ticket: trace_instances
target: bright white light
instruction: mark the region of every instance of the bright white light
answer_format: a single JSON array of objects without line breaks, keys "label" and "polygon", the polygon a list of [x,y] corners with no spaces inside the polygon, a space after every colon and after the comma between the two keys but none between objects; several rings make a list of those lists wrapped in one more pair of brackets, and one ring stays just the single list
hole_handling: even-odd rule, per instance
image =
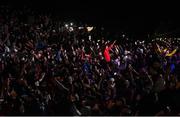
[{"label": "bright white light", "polygon": [[114,74],[115,75],[117,75],[116,71]]},{"label": "bright white light", "polygon": [[73,27],[70,27],[69,30],[70,32],[74,30]]},{"label": "bright white light", "polygon": [[78,27],[78,29],[83,29],[85,27]]},{"label": "bright white light", "polygon": [[15,48],[14,51],[17,52],[19,51]]},{"label": "bright white light", "polygon": [[68,24],[65,24],[65,27],[68,27]]},{"label": "bright white light", "polygon": [[91,41],[91,36],[89,36],[89,40]]},{"label": "bright white light", "polygon": [[39,52],[38,57],[41,57],[41,54]]},{"label": "bright white light", "polygon": [[93,27],[87,27],[88,32],[89,32],[93,30]]},{"label": "bright white light", "polygon": [[71,26],[73,26],[73,23],[70,23]]}]

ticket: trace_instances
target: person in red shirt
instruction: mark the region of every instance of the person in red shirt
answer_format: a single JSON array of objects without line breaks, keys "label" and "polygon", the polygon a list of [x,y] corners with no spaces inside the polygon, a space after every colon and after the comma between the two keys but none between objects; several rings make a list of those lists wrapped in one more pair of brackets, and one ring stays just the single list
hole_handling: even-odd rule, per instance
[{"label": "person in red shirt", "polygon": [[109,52],[112,48],[114,45],[116,41],[114,41],[113,44],[109,45],[111,46],[106,45],[106,47],[104,51],[104,55],[106,62],[110,62],[111,60],[110,53]]}]

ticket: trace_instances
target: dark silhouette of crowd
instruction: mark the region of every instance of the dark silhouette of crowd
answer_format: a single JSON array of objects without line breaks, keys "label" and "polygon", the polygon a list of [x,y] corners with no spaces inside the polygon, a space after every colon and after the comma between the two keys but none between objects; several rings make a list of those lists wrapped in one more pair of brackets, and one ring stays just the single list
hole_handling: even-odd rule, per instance
[{"label": "dark silhouette of crowd", "polygon": [[67,23],[54,19],[54,15],[41,14],[27,8],[23,10],[14,9],[8,6],[1,6],[0,11],[0,115],[71,115],[75,116],[84,115],[106,115],[117,116],[160,115],[180,115],[180,86],[179,65],[180,61],[179,44],[179,40],[172,38],[165,38],[146,40],[129,39],[126,34],[120,35],[116,41],[107,38],[101,34],[97,33],[97,28],[85,25],[77,25],[69,22]]}]

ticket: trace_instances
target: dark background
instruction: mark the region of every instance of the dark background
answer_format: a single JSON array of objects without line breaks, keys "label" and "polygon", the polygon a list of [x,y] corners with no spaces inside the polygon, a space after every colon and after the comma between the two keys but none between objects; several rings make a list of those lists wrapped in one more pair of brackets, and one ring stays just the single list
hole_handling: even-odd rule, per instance
[{"label": "dark background", "polygon": [[90,0],[46,0],[26,0],[22,1],[18,0],[15,1],[5,0],[0,1],[4,4],[10,4],[14,6],[21,7],[19,6],[27,5],[32,8],[43,11],[51,10],[55,15],[60,17],[64,19],[70,19],[68,20],[74,19],[91,24],[104,27],[112,32],[119,32],[123,31],[137,37],[147,37],[148,34],[152,35],[156,32],[160,33],[171,32],[179,32],[179,27],[180,21],[178,16],[180,15],[180,7],[175,3],[165,3],[165,1],[157,2],[158,1],[147,2],[149,1],[142,2],[144,1],[134,1],[110,0],[106,1]]}]

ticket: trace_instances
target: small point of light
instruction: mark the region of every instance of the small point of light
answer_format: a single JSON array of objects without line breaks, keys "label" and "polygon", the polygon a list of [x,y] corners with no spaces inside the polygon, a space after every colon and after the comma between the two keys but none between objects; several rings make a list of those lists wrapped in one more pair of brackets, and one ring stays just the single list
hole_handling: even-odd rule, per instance
[{"label": "small point of light", "polygon": [[91,36],[89,36],[89,40],[91,41]]},{"label": "small point of light", "polygon": [[65,27],[68,27],[68,24],[65,24]]},{"label": "small point of light", "polygon": [[78,27],[78,29],[83,29],[85,27]]}]

